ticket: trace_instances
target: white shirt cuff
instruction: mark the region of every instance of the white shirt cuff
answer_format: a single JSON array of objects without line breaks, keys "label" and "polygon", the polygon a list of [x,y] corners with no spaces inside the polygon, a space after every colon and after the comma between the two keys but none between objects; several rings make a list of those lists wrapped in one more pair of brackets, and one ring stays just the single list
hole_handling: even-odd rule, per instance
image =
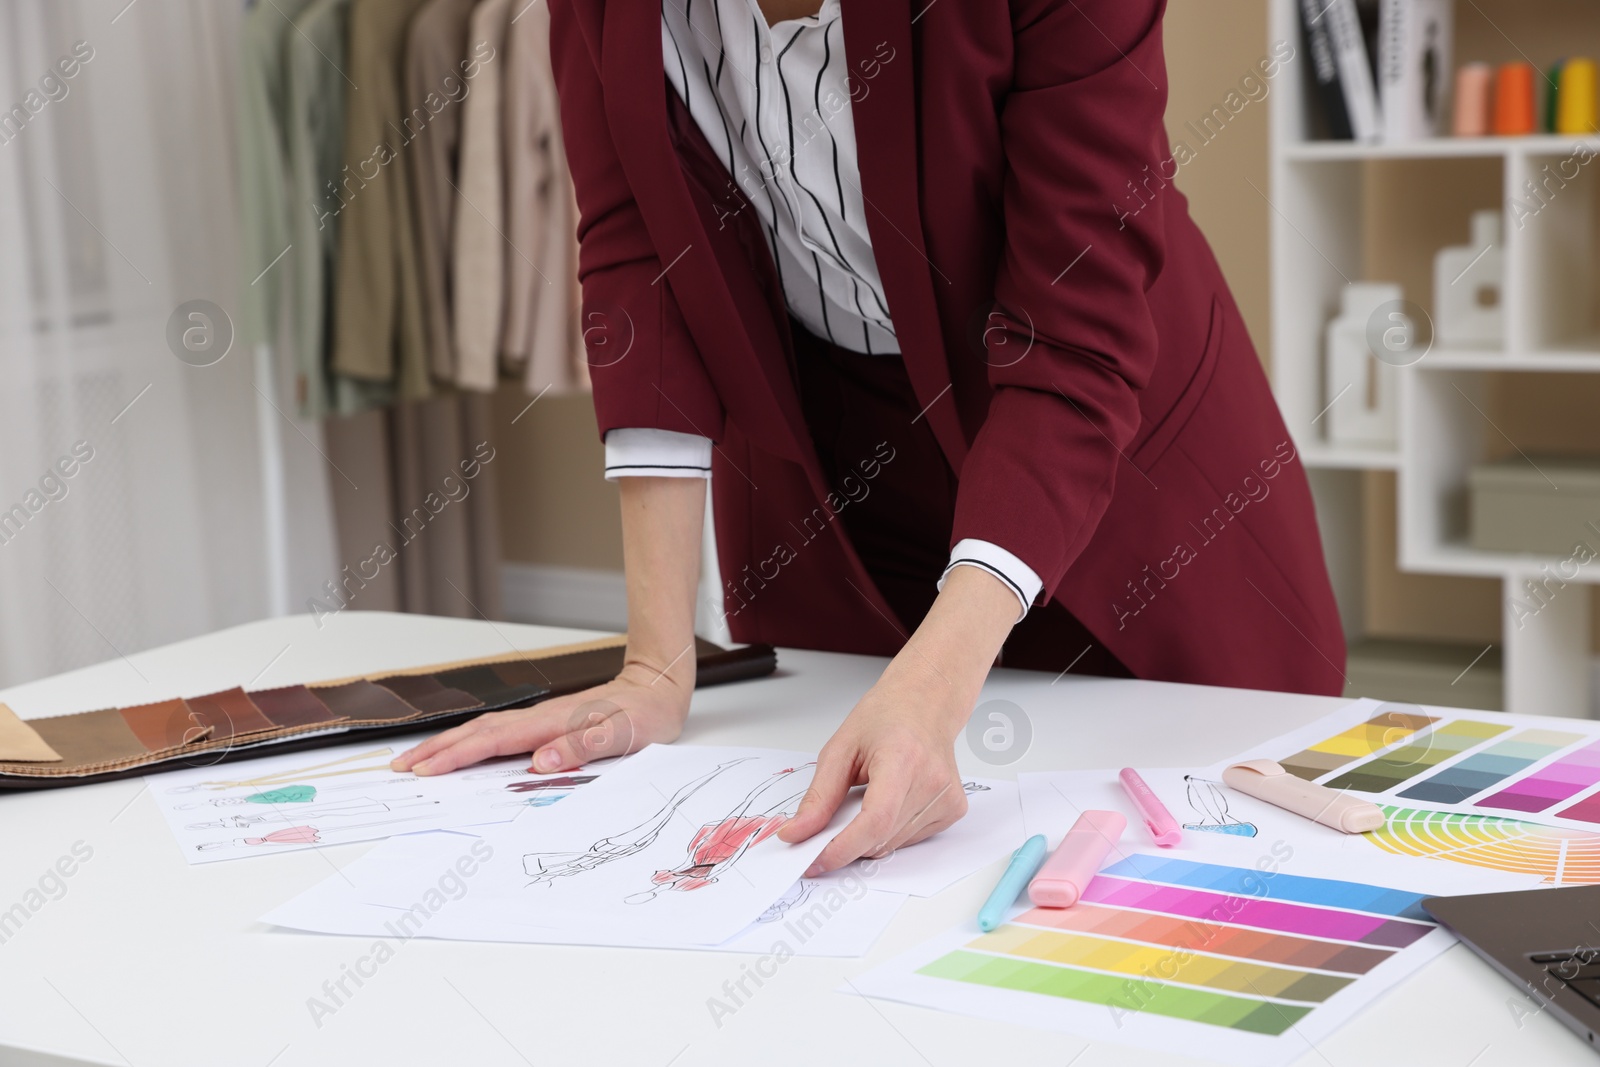
[{"label": "white shirt cuff", "polygon": [[1042,591],[1042,581],[1033,569],[1012,553],[990,542],[968,538],[957,543],[952,550],[950,562],[938,583],[938,588],[942,590],[951,571],[958,566],[974,566],[986,571],[1004,582],[1018,598],[1020,605],[1019,621],[1025,616]]},{"label": "white shirt cuff", "polygon": [[608,481],[623,477],[665,477],[710,478],[713,441],[703,436],[650,428],[621,428],[608,431],[605,437],[605,476]]}]

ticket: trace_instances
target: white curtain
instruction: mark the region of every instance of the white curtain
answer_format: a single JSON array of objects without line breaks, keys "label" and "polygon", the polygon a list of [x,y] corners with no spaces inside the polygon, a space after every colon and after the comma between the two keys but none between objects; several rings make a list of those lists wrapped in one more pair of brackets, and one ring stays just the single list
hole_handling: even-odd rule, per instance
[{"label": "white curtain", "polygon": [[[315,589],[337,573],[320,426],[296,421],[276,364],[237,346],[213,366],[180,361],[168,344],[168,320],[185,301],[209,300],[227,313],[238,303],[237,218],[233,80],[241,2],[217,0],[0,0],[0,685],[7,685],[284,611],[305,609],[289,602],[288,590]],[[143,697],[139,675],[129,667],[129,705]]]}]

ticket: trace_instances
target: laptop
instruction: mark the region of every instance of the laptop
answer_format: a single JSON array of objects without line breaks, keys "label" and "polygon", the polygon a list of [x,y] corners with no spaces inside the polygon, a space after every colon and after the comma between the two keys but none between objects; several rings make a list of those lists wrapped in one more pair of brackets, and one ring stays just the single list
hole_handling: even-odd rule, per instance
[{"label": "laptop", "polygon": [[1593,1046],[1600,1028],[1600,886],[1574,887],[1424,899],[1421,906],[1431,915],[1454,932],[1473,951]]}]

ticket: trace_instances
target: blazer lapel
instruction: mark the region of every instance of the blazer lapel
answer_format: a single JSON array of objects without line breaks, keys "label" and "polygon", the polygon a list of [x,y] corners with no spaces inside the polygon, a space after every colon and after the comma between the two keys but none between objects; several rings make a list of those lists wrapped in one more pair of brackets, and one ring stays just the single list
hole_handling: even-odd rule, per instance
[{"label": "blazer lapel", "polygon": [[843,0],[843,32],[852,85],[865,80],[871,89],[851,104],[869,232],[875,257],[908,375],[926,418],[953,469],[959,472],[968,448],[958,415],[936,302],[934,274],[938,269],[927,256],[920,212],[919,180],[918,107],[910,0]]},{"label": "blazer lapel", "polygon": [[[667,273],[657,284],[668,284],[707,364],[759,366],[761,380],[746,397],[758,410],[754,425],[741,428],[764,449],[806,466],[815,481],[819,470],[778,333],[756,338],[726,282],[724,265],[687,181],[670,133],[659,5],[638,0],[612,0],[605,4],[601,62],[607,118],[618,155]],[[728,366],[729,373],[716,375],[721,381],[751,381],[751,376]]]}]

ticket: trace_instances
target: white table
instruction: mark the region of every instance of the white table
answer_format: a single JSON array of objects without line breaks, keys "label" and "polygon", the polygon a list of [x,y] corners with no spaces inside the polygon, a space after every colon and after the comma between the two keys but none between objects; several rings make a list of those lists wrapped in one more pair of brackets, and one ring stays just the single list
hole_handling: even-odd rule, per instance
[{"label": "white table", "polygon": [[[336,1014],[315,1025],[306,1001],[372,948],[371,939],[303,935],[266,927],[254,920],[373,846],[360,844],[188,867],[140,780],[0,796],[0,911],[7,909],[80,841],[93,855],[0,949],[0,1067],[90,1063],[158,1067],[453,1064],[804,1065],[1162,1064],[1172,1061],[1136,1050],[836,993],[842,981],[972,915],[997,878],[1000,863],[932,899],[910,901],[866,960],[791,958],[735,1015],[716,1026],[706,1004],[752,957],[710,953],[416,941],[404,943]],[[251,624],[0,692],[23,717],[146,701],[238,685],[263,687],[558,644],[594,636],[586,631],[347,611],[317,627],[308,615]],[[998,670],[983,695],[1015,701],[1032,720],[1034,741],[1019,763],[995,769],[960,747],[963,771],[1002,777],[1028,770],[1206,763],[1330,711],[1335,699]],[[1459,945],[1305,1056],[1306,1065],[1439,1064],[1454,1067],[1592,1062],[1585,1045],[1546,1015],[1528,1016],[1524,997]],[[775,678],[703,690],[696,697],[684,740],[816,750],[882,667],[875,658],[782,650]]]}]

